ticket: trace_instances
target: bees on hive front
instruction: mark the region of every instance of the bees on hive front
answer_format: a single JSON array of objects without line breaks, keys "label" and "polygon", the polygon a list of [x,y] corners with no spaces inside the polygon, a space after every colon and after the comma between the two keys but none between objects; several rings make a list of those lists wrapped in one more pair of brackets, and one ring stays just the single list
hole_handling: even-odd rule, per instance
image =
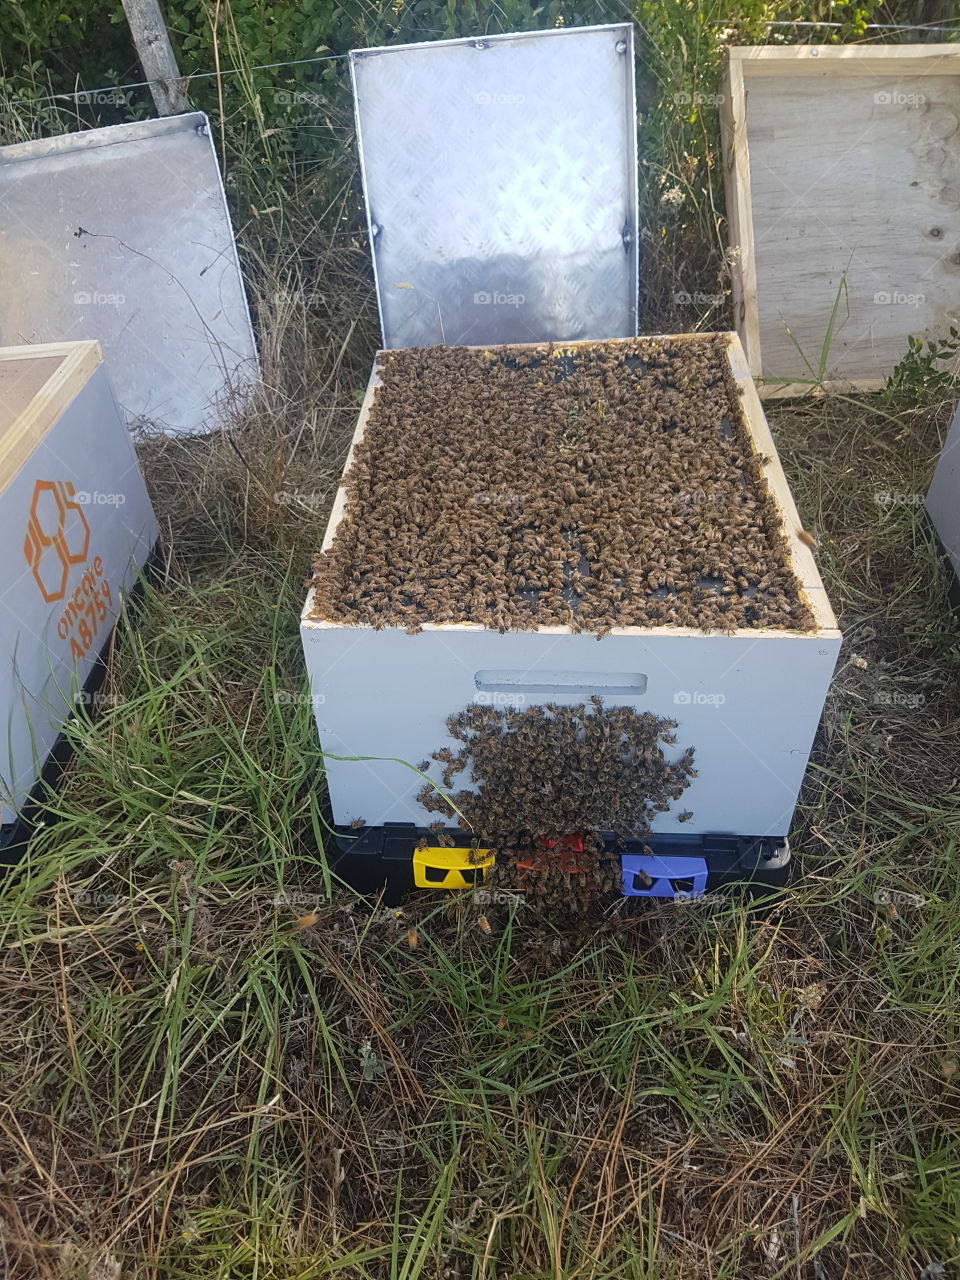
[{"label": "bees on hive front", "polygon": [[640,339],[565,348],[415,348],[384,353],[372,408],[346,480],[347,504],[331,548],[315,562],[315,616],[359,625],[400,626],[415,634],[427,623],[472,622],[502,631],[561,624],[602,636],[614,627],[673,625],[725,632],[741,627],[810,628],[814,623],[791,570],[780,518],[743,420],[736,384],[725,356],[725,337],[708,335],[669,340]]},{"label": "bees on hive front", "polygon": [[[462,749],[440,748],[433,755],[438,765],[465,775],[475,789],[461,789],[452,798],[480,844],[497,852],[496,864],[487,876],[487,885],[518,890],[554,915],[582,914],[620,888],[619,860],[606,848],[602,832],[620,838],[645,836],[656,813],[665,811],[680,797],[694,774],[692,746],[671,761],[663,749],[676,744],[676,723],[629,707],[607,707],[596,694],[587,705],[536,704],[516,711],[475,704],[447,720],[448,731]],[[432,812],[448,812],[448,804],[431,784],[417,794],[419,803]]]}]

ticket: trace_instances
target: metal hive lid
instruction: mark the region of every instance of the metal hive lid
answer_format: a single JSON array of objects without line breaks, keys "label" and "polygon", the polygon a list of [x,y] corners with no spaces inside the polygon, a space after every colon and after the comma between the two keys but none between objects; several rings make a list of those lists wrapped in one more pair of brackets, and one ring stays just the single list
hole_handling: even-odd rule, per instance
[{"label": "metal hive lid", "polygon": [[129,422],[147,421],[172,434],[201,431],[216,425],[216,405],[257,374],[256,348],[220,171],[205,114],[190,114],[93,129],[0,148],[0,345],[99,338],[118,400]]},{"label": "metal hive lid", "polygon": [[629,337],[637,333],[637,176],[633,30],[630,23],[514,34],[354,51],[351,63],[362,173],[385,348]]}]

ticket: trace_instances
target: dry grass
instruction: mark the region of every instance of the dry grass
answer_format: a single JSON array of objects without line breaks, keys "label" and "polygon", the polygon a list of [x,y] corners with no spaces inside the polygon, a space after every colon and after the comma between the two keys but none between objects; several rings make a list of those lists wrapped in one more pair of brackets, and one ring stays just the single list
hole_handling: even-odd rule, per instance
[{"label": "dry grass", "polygon": [[251,403],[236,410],[229,431],[207,438],[157,436],[142,443],[141,454],[167,547],[185,574],[196,568],[209,575],[234,562],[238,548],[274,556],[279,546],[290,548],[292,533],[321,528],[336,489],[379,334],[366,250],[359,242],[345,245],[323,233],[318,224],[302,216],[296,230],[288,232],[295,248],[277,259],[277,248],[253,226],[244,241],[244,268],[251,287],[264,378]]}]

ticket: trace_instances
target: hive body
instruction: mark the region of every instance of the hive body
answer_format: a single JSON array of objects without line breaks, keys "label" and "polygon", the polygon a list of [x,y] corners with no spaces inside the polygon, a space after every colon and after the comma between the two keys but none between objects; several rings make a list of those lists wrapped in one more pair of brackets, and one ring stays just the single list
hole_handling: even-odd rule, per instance
[{"label": "hive body", "polygon": [[947,436],[926,500],[926,507],[960,585],[960,410],[957,411]]},{"label": "hive body", "polygon": [[957,317],[957,130],[960,117],[960,47],[954,43],[869,44],[731,47],[720,106],[734,316],[755,376],[761,377],[764,395],[798,394],[816,384],[872,390],[882,387],[906,352],[909,337],[945,338]]},{"label": "hive body", "polygon": [[[416,798],[424,780],[414,768],[450,742],[445,720],[471,703],[522,708],[537,704],[579,705],[598,695],[606,706],[626,706],[677,722],[671,753],[694,749],[696,773],[681,801],[654,818],[654,833],[778,836],[787,833],[841,640],[808,546],[798,539],[798,518],[737,339],[724,350],[747,450],[753,448],[761,478],[755,498],[768,524],[770,574],[790,577],[778,626],[735,624],[760,616],[753,594],[716,595],[700,585],[654,586],[656,574],[644,576],[651,609],[660,610],[665,591],[687,618],[716,618],[714,630],[695,625],[620,625],[638,609],[639,589],[607,590],[615,604],[605,620],[583,600],[602,573],[588,555],[566,571],[577,585],[557,596],[500,607],[491,589],[488,624],[482,623],[482,575],[468,575],[472,617],[437,623],[411,609],[404,566],[394,564],[381,594],[398,612],[384,622],[371,608],[361,536],[356,564],[350,564],[350,531],[363,513],[361,483],[377,462],[364,442],[378,380],[375,370],[324,544],[317,585],[303,611],[302,636],[336,823],[432,822]],[[603,467],[591,462],[579,496],[570,495],[573,511],[606,497],[589,479]],[[576,345],[549,352],[543,376],[579,353]],[[540,609],[568,611],[566,623],[538,619]],[[683,499],[678,509],[698,530],[702,517]],[[522,536],[530,521],[513,513],[515,536]],[[602,413],[625,413],[614,394]],[[522,360],[533,348],[512,348],[505,357]],[[395,535],[402,546],[409,532],[398,527]],[[685,339],[649,339],[649,343],[681,343]],[[505,359],[504,351],[492,349],[490,359]],[[620,505],[617,520],[631,519]],[[584,346],[617,348],[616,342]],[[373,421],[383,418],[382,400]]]},{"label": "hive body", "polygon": [[0,545],[5,550],[0,572],[0,829],[14,822],[112,632],[124,593],[129,591],[157,538],[158,529],[127,428],[121,417],[95,341],[0,349]]}]

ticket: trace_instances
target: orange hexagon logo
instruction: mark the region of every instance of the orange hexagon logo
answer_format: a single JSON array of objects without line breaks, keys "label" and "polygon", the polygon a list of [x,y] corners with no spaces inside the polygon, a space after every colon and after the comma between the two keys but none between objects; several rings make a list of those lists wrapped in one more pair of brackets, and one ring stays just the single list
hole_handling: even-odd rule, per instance
[{"label": "orange hexagon logo", "polygon": [[82,563],[87,557],[90,539],[90,529],[83,510],[75,498],[74,485],[68,481],[36,481],[24,545],[24,554],[44,600],[51,604],[65,597],[70,567]]}]

